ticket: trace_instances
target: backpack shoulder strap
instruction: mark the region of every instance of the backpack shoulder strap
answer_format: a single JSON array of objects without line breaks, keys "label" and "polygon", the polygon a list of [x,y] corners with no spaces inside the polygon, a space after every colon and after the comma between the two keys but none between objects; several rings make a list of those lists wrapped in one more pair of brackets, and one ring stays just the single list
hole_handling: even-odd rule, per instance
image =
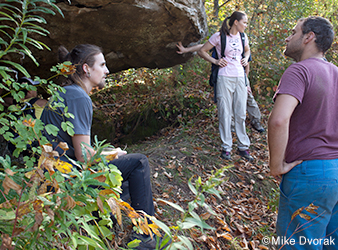
[{"label": "backpack shoulder strap", "polygon": [[39,98],[35,97],[31,99],[30,98],[29,102],[32,106]]},{"label": "backpack shoulder strap", "polygon": [[242,49],[243,47],[242,54],[242,59],[244,57],[245,47],[245,34],[241,32],[240,33],[242,44]]},{"label": "backpack shoulder strap", "polygon": [[225,54],[226,42],[226,34],[222,32],[221,35],[221,54],[222,58],[225,57],[224,52]]}]

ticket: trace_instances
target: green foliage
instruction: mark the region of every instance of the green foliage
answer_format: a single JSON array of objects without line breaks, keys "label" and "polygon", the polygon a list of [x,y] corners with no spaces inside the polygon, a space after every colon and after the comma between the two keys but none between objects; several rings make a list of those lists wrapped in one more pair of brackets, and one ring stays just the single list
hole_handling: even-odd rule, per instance
[{"label": "green foliage", "polygon": [[[99,154],[92,158],[95,164],[89,160],[86,164],[74,161],[75,168],[70,164],[54,158],[58,154],[49,146],[43,146],[38,166],[22,169],[12,165],[8,156],[4,159],[0,156],[0,161],[3,165],[5,171],[0,174],[1,185],[0,210],[1,215],[0,228],[3,240],[2,247],[10,249],[12,245],[16,249],[62,249],[67,246],[71,249],[80,249],[88,245],[90,249],[111,249],[109,242],[113,238],[111,212],[115,213],[119,196],[122,177],[117,167],[109,164],[106,158]],[[109,145],[96,142],[96,151],[100,152]],[[66,144],[59,144],[60,148],[67,150]],[[101,220],[93,216],[96,212]]]},{"label": "green foliage", "polygon": [[203,230],[215,230],[215,228],[206,223],[202,217],[198,215],[197,211],[204,210],[211,215],[218,216],[209,205],[205,202],[206,200],[205,194],[213,195],[217,197],[221,200],[222,199],[220,191],[216,189],[220,184],[227,180],[225,179],[223,172],[231,166],[227,166],[220,169],[210,175],[208,179],[203,182],[200,176],[195,181],[193,185],[192,180],[193,176],[189,179],[188,184],[190,190],[194,195],[194,199],[188,203],[188,209],[186,210],[179,205],[165,200],[159,199],[158,200],[172,207],[181,213],[181,219],[176,222],[177,226],[169,228],[164,224],[156,220],[153,221],[166,233],[166,235],[175,239],[175,242],[171,244],[170,249],[174,250],[177,249],[188,249],[190,250],[194,248],[188,237],[189,233],[192,228],[196,228],[203,233],[207,233]]},{"label": "green foliage", "polygon": [[[0,27],[0,31],[3,35],[0,39],[0,44],[2,49],[0,52],[0,63],[3,65],[7,65],[10,67],[0,66],[0,75],[5,79],[9,78],[9,73],[13,72],[13,69],[19,71],[27,77],[29,77],[29,74],[19,63],[4,59],[6,55],[13,54],[18,54],[23,57],[28,56],[37,66],[39,65],[28,46],[32,46],[40,50],[44,48],[49,49],[47,45],[33,38],[32,35],[36,34],[41,36],[45,36],[50,33],[40,25],[46,24],[46,20],[42,17],[38,13],[51,14],[56,14],[50,7],[51,7],[62,15],[61,10],[53,2],[55,1],[45,0],[29,0],[25,1],[19,0],[12,0],[4,3],[0,3],[0,19],[2,24]],[[46,7],[42,5],[46,3]]]},{"label": "green foliage", "polygon": [[[0,132],[2,136],[17,147],[13,154],[17,158],[22,151],[27,150],[27,145],[31,145],[33,141],[38,139],[43,144],[47,142],[42,133],[44,126],[40,121],[34,121],[36,131],[32,132],[32,126],[25,126],[25,121],[31,121],[32,116],[24,114],[21,100],[25,98],[25,91],[37,91],[37,85],[33,86],[26,83],[21,83],[17,82],[20,73],[30,78],[29,73],[17,62],[11,60],[14,58],[29,56],[37,66],[38,63],[32,54],[30,48],[33,47],[40,49],[49,48],[32,35],[45,36],[49,32],[41,26],[47,23],[38,13],[51,14],[55,14],[52,8],[62,15],[61,11],[54,3],[54,1],[46,0],[29,0],[25,1],[17,0],[13,0],[0,3],[0,18],[2,25],[0,25],[0,33],[4,35],[0,39],[1,50],[0,51],[0,74],[1,78],[0,87],[0,110],[3,111],[0,115]],[[52,94],[61,89],[63,89],[50,81],[54,77],[63,74],[62,69],[68,66],[61,63],[54,76],[47,80],[37,77],[33,80],[40,82],[39,86],[45,89],[47,93]],[[32,166],[33,158],[26,157],[25,160],[28,165]],[[5,100],[12,100],[14,104],[5,108]],[[33,154],[40,152],[38,148],[32,148]],[[56,131],[49,124],[48,132]],[[58,99],[57,93],[54,98]],[[18,135],[15,139],[14,134]]]}]

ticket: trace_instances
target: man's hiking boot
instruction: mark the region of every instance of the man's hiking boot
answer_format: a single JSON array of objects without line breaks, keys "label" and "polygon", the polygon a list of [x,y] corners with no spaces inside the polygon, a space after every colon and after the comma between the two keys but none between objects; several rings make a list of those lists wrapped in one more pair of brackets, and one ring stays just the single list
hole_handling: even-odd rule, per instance
[{"label": "man's hiking boot", "polygon": [[250,162],[254,161],[254,158],[250,155],[249,150],[242,150],[244,151],[238,150],[238,153],[241,157]]},{"label": "man's hiking boot", "polygon": [[231,157],[230,152],[223,150],[222,150],[221,154],[221,158],[222,158],[226,160],[231,160]]},{"label": "man's hiking boot", "polygon": [[260,133],[264,132],[265,130],[261,124],[260,121],[252,121],[251,123],[252,127]]},{"label": "man's hiking boot", "polygon": [[133,242],[133,240],[137,239],[141,241],[138,246],[132,249],[143,250],[152,250],[157,249],[162,250],[166,248],[172,242],[171,238],[167,237],[163,238],[156,235],[155,236],[154,234],[152,239],[151,236],[142,234],[134,233],[133,233],[131,238]]}]

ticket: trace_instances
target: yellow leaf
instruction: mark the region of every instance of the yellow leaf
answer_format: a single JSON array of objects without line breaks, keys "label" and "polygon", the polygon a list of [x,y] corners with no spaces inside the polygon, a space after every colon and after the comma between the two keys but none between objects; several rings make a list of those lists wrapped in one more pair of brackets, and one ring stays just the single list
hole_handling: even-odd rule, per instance
[{"label": "yellow leaf", "polygon": [[19,207],[18,208],[18,218],[21,218],[22,216],[27,214],[31,212],[30,207],[30,203],[20,203]]},{"label": "yellow leaf", "polygon": [[35,200],[33,203],[33,207],[35,211],[42,211],[43,207],[43,202],[40,200]]},{"label": "yellow leaf", "polygon": [[152,238],[152,236],[151,232],[148,226],[148,222],[146,218],[141,219],[140,217],[138,220],[138,221],[140,229],[147,235],[149,235],[150,234]]},{"label": "yellow leaf", "polygon": [[159,237],[161,237],[161,235],[158,229],[159,227],[155,224],[149,224],[148,227],[149,225],[149,229],[150,227],[152,231]]},{"label": "yellow leaf", "polygon": [[291,220],[292,220],[304,210],[304,207],[302,207],[300,208],[294,212],[291,218]]},{"label": "yellow leaf", "polygon": [[86,204],[82,202],[78,201],[76,201],[76,203],[77,205],[82,207],[86,206]]},{"label": "yellow leaf", "polygon": [[300,212],[299,216],[304,219],[309,220],[311,220],[311,217],[308,215],[301,213]]},{"label": "yellow leaf", "polygon": [[25,126],[30,127],[34,127],[35,125],[35,120],[31,120],[33,119],[31,118],[28,120],[26,119],[21,123]]},{"label": "yellow leaf", "polygon": [[[53,175],[55,171],[54,170],[53,166],[54,158],[52,158],[51,159],[50,154],[52,151],[52,147],[51,147],[47,145],[44,145],[42,146],[43,150],[39,159],[38,164],[38,168],[41,169],[45,169],[50,173],[48,174]],[[49,151],[50,149],[50,152],[46,152]]]},{"label": "yellow leaf", "polygon": [[62,64],[62,66],[60,70],[60,72],[64,75],[70,75],[75,73],[76,71],[76,65],[72,65]]},{"label": "yellow leaf", "polygon": [[67,173],[71,172],[71,170],[73,166],[69,163],[59,160],[58,159],[55,163],[54,161],[54,167],[62,173]]},{"label": "yellow leaf", "polygon": [[116,199],[115,199],[111,197],[107,200],[106,201],[110,208],[113,214],[116,215],[116,218],[119,225],[122,225],[122,218],[121,211],[119,207],[116,202]]},{"label": "yellow leaf", "polygon": [[320,206],[316,206],[312,203],[307,207],[304,209],[310,213],[318,215],[316,214],[319,214],[315,211],[313,210],[317,210],[319,207]]},{"label": "yellow leaf", "polygon": [[26,178],[30,179],[36,172],[36,170],[32,170],[32,171],[27,172],[24,174]]},{"label": "yellow leaf", "polygon": [[137,219],[141,217],[140,214],[137,213],[127,202],[123,202],[117,201],[118,204],[121,208],[122,209],[126,212],[128,217],[132,219],[134,218]]},{"label": "yellow leaf", "polygon": [[115,193],[115,192],[109,189],[105,189],[103,190],[102,190],[98,193],[103,196]]},{"label": "yellow leaf", "polygon": [[110,154],[105,156],[105,157],[107,161],[111,161],[118,158],[118,152],[117,152]]},{"label": "yellow leaf", "polygon": [[217,239],[218,238],[223,238],[230,241],[234,239],[233,238],[231,234],[227,233],[222,233],[220,234],[216,232]]}]

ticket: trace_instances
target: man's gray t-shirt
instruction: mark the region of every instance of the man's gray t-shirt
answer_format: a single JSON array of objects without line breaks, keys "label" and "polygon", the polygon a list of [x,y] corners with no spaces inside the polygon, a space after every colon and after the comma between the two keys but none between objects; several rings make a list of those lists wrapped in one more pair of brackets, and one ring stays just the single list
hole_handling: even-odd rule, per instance
[{"label": "man's gray t-shirt", "polygon": [[[52,135],[46,134],[47,139],[52,143],[54,150],[59,142],[67,142],[69,149],[66,153],[70,158],[75,159],[75,154],[71,136],[60,127],[62,122],[70,121],[74,126],[74,131],[75,135],[89,135],[90,137],[91,131],[92,117],[93,113],[92,106],[92,102],[88,94],[79,86],[74,84],[69,86],[65,86],[66,93],[60,93],[60,97],[64,99],[63,103],[68,107],[68,112],[74,115],[74,119],[70,118],[66,118],[63,114],[64,114],[64,108],[57,108],[57,110],[53,110],[46,106],[43,112],[40,120],[46,124],[52,124],[56,126],[59,130],[58,134],[56,137]],[[61,154],[63,153],[63,149],[57,148],[57,151]],[[62,157],[61,160],[67,161],[66,157]]]}]

